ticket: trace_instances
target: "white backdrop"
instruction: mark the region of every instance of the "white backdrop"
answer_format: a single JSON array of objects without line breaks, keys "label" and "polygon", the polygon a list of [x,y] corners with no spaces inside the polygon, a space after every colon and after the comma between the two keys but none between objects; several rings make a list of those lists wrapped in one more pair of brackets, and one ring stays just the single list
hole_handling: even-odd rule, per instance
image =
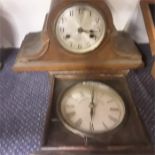
[{"label": "white backdrop", "polygon": [[[49,0],[0,0],[0,47],[19,47],[25,35],[30,32],[41,31],[44,20],[45,15],[48,11],[50,6],[51,1]],[[138,42],[145,43],[143,42],[148,42],[148,38],[146,32],[142,16],[139,4],[139,0],[106,0],[112,12],[115,26],[119,30],[123,30],[128,31],[133,39]]]}]

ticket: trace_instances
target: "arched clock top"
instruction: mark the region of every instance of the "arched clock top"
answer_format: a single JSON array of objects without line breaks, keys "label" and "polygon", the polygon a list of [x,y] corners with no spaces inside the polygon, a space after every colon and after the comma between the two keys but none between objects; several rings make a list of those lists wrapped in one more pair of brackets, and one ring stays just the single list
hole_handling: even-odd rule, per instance
[{"label": "arched clock top", "polygon": [[63,0],[53,0],[51,6],[48,18],[47,26],[47,30],[49,38],[52,40],[53,40],[53,36],[55,36],[55,25],[58,19],[65,11],[66,10],[72,7],[84,6],[82,7],[85,8],[86,6],[91,7],[98,11],[103,18],[106,25],[106,34],[104,40],[109,36],[109,34],[115,31],[116,31],[115,27],[113,23],[113,20],[111,12],[109,8],[105,2],[106,1],[101,0],[93,1],[89,0],[85,0],[81,2],[82,1],[77,0],[71,1],[73,0],[67,0],[69,1]]}]

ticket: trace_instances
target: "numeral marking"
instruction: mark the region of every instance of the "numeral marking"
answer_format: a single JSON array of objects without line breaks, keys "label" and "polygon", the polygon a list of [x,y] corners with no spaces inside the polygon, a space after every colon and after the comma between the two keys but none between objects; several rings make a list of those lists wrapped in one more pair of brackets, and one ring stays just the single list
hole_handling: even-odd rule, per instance
[{"label": "numeral marking", "polygon": [[60,32],[64,33],[65,32],[65,28],[64,27],[60,27]]},{"label": "numeral marking", "polygon": [[63,36],[63,39],[66,40],[66,36]]},{"label": "numeral marking", "polygon": [[64,37],[67,39],[70,39],[71,36],[68,34]]},{"label": "numeral marking", "polygon": [[78,10],[79,14],[83,14],[85,10],[84,8],[79,8]]},{"label": "numeral marking", "polygon": [[62,16],[61,22],[62,20],[62,25],[64,22],[64,18]]},{"label": "numeral marking", "polygon": [[99,23],[100,22],[100,18],[99,17],[96,19],[96,23]]},{"label": "numeral marking", "polygon": [[107,103],[109,104],[113,102],[113,100],[108,100]]},{"label": "numeral marking", "polygon": [[80,44],[78,44],[78,49],[81,49],[82,47],[82,45]]},{"label": "numeral marking", "polygon": [[74,11],[72,9],[70,12],[70,16],[73,16],[74,15]]},{"label": "numeral marking", "polygon": [[102,123],[106,130],[108,130],[109,129],[107,125],[103,122]]},{"label": "numeral marking", "polygon": [[87,45],[89,47],[92,45],[88,42]]},{"label": "numeral marking", "polygon": [[90,10],[90,16],[92,16],[92,12]]},{"label": "numeral marking", "polygon": [[80,15],[82,12],[81,8],[78,8],[80,9],[78,10]]},{"label": "numeral marking", "polygon": [[94,39],[97,40],[97,36],[95,34]]},{"label": "numeral marking", "polygon": [[110,110],[111,111],[119,112],[121,110],[118,108],[111,107]]},{"label": "numeral marking", "polygon": [[66,107],[69,108],[74,108],[76,106],[72,105],[66,104]]},{"label": "numeral marking", "polygon": [[94,126],[92,122],[90,122],[90,131],[93,132],[94,130]]},{"label": "numeral marking", "polygon": [[75,123],[76,128],[77,127],[80,127],[82,124],[82,119],[80,117]]},{"label": "numeral marking", "polygon": [[70,118],[72,118],[76,113],[74,111],[72,112],[67,113],[67,116]]},{"label": "numeral marking", "polygon": [[116,118],[110,115],[109,114],[109,119],[115,123],[119,122],[118,121]]}]

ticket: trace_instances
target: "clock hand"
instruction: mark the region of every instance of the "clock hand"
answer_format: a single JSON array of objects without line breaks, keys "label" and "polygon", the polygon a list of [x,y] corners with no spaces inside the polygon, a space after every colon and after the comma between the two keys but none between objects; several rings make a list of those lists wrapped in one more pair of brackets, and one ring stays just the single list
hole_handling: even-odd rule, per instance
[{"label": "clock hand", "polygon": [[92,90],[91,100],[90,107],[91,108],[90,111],[90,115],[91,119],[90,126],[91,131],[94,131],[93,119],[94,115],[94,110],[95,106],[94,101],[94,87]]},{"label": "clock hand", "polygon": [[88,30],[84,30],[81,26],[79,29],[78,27],[78,33],[84,33],[82,32],[89,33],[89,31]]},{"label": "clock hand", "polygon": [[93,119],[94,115],[94,108],[91,108],[91,111],[90,114],[91,112],[90,116],[91,115],[90,128],[91,131],[94,131],[94,129]]},{"label": "clock hand", "polygon": [[87,33],[88,33],[90,38],[91,38],[94,39],[92,38],[96,39],[96,35],[94,33],[96,32],[93,30],[85,30],[81,27],[78,29],[78,33],[84,33],[82,32]]},{"label": "clock hand", "polygon": [[90,30],[90,33],[95,33],[95,31],[94,30]]},{"label": "clock hand", "polygon": [[94,34],[96,32],[93,30],[89,30],[83,29],[81,26],[79,29],[78,27],[78,32],[81,33],[85,32],[86,33]]},{"label": "clock hand", "polygon": [[68,39],[72,38],[71,37],[71,35],[70,34],[66,34],[65,38]]},{"label": "clock hand", "polygon": [[94,126],[92,120],[90,123],[90,129],[92,133],[94,130]]}]

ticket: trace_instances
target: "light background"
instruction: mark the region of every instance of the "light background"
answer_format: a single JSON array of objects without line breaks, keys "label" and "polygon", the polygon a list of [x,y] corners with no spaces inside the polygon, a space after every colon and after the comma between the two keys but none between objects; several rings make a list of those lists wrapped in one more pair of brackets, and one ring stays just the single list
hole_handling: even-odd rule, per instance
[{"label": "light background", "polygon": [[[40,31],[42,28],[45,16],[48,11],[50,6],[51,0],[0,0],[0,48],[3,47],[3,48],[10,47],[20,47],[22,41],[27,33],[32,32]],[[139,0],[106,0],[112,12],[115,26],[119,30],[124,30],[129,32],[131,36],[136,42],[140,43],[144,43],[148,42],[148,39],[147,34],[145,28],[143,19],[139,4]]]}]

